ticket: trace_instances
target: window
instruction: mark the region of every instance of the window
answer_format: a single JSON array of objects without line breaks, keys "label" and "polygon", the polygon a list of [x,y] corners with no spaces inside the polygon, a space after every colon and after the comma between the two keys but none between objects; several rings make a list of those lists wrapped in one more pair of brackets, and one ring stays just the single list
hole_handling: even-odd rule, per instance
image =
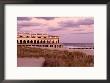
[{"label": "window", "polygon": [[22,37],[24,36],[19,36]]},{"label": "window", "polygon": [[56,48],[56,44],[54,47]]},{"label": "window", "polygon": [[26,40],[23,40],[23,44],[26,44]]},{"label": "window", "polygon": [[22,40],[20,40],[20,44],[22,44]]},{"label": "window", "polygon": [[30,42],[31,43],[33,43],[32,39]]},{"label": "window", "polygon": [[37,37],[40,38],[42,37]]},{"label": "window", "polygon": [[32,38],[35,38],[35,36],[32,36]]},{"label": "window", "polygon": [[27,43],[29,43],[29,40],[27,40]]},{"label": "window", "polygon": [[59,44],[59,39],[58,42]]},{"label": "window", "polygon": [[34,43],[36,43],[36,40],[34,40]]},{"label": "window", "polygon": [[48,47],[48,45],[45,45],[45,47]]},{"label": "window", "polygon": [[26,38],[29,38],[29,36],[26,36]]},{"label": "window", "polygon": [[37,43],[39,43],[39,40],[37,40]]},{"label": "window", "polygon": [[61,48],[61,45],[58,46]]},{"label": "window", "polygon": [[54,43],[54,41],[51,42]]},{"label": "window", "polygon": [[56,42],[57,44],[57,41]]},{"label": "window", "polygon": [[42,43],[42,40],[39,42]]}]

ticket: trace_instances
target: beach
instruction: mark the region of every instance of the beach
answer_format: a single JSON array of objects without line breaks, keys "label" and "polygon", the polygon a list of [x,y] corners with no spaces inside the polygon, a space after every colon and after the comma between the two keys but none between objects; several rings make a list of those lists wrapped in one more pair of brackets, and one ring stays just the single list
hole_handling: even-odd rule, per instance
[{"label": "beach", "polygon": [[[93,50],[91,49],[77,49],[61,48],[42,48],[28,47],[18,46],[17,49],[17,66],[20,67],[93,67],[94,65],[94,61]],[[42,57],[44,59],[38,59]]]},{"label": "beach", "polygon": [[45,60],[43,57],[35,58],[31,57],[33,58],[26,57],[24,58],[17,58],[17,66],[20,67],[41,67],[43,64]]}]

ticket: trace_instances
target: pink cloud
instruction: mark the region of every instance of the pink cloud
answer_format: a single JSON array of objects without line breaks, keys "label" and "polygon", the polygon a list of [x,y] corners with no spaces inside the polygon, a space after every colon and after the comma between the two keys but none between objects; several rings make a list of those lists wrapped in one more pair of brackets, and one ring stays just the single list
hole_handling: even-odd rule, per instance
[{"label": "pink cloud", "polygon": [[[51,18],[47,17],[38,17],[40,18],[34,17],[25,18],[27,17],[20,18],[19,16],[19,19],[17,21],[17,28],[18,32],[26,32],[41,33],[46,33],[50,34],[57,35],[61,36],[63,40],[64,40],[66,36],[69,41],[69,38],[67,37],[71,36],[73,39],[74,41],[74,38],[77,38],[74,36],[76,33],[78,38],[83,36],[79,35],[82,34],[83,34],[84,37],[86,37],[90,38],[90,41],[93,41],[93,37],[92,35],[94,31],[94,18],[92,17],[49,17]],[[84,39],[82,38],[81,38],[82,40]]]}]

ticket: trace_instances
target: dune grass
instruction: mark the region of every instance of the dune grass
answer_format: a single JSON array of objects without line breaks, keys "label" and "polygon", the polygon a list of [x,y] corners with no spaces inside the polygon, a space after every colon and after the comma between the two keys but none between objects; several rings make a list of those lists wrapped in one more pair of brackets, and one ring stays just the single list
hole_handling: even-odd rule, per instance
[{"label": "dune grass", "polygon": [[45,59],[45,61],[43,65],[45,67],[90,67],[94,66],[94,56],[90,55],[86,55],[85,53],[77,51],[70,52],[66,50],[63,51],[57,50],[42,49],[40,48],[33,48],[29,47],[17,46],[17,55],[18,59],[20,57],[33,57],[37,58],[40,57],[44,57]]}]

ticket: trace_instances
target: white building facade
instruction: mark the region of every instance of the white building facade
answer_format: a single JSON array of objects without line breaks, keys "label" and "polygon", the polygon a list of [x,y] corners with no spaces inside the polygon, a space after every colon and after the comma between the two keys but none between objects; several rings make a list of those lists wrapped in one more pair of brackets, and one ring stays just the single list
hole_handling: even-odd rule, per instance
[{"label": "white building facade", "polygon": [[17,45],[19,46],[24,45],[22,46],[27,46],[40,47],[46,47],[57,48],[61,48],[64,46],[58,42],[61,42],[59,40],[59,36],[55,36],[46,34],[37,34],[23,33],[18,33],[17,36]]}]

